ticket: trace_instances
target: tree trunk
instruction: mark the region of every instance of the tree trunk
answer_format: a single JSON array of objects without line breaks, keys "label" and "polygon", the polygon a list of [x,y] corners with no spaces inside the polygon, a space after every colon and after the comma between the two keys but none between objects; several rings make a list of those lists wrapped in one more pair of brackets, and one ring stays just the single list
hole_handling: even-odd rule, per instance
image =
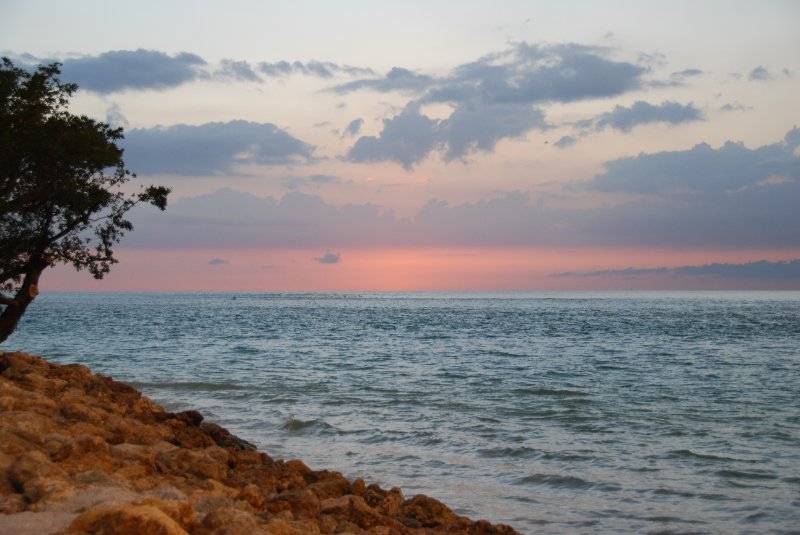
[{"label": "tree trunk", "polygon": [[41,274],[47,264],[43,262],[31,262],[22,285],[14,298],[15,304],[7,304],[0,317],[0,343],[4,342],[15,330],[20,319],[29,305],[35,298],[38,293],[38,282]]}]

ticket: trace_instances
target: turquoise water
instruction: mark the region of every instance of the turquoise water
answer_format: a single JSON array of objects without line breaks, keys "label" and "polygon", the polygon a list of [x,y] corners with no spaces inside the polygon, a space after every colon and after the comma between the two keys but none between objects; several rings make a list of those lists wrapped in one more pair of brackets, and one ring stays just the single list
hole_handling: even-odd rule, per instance
[{"label": "turquoise water", "polygon": [[407,496],[422,492],[443,500],[461,514],[507,523],[526,533],[800,533],[800,292],[775,293],[231,294],[46,294],[39,297],[3,349],[25,350],[62,363],[77,361],[133,385],[171,409],[196,408],[275,457],[300,458],[315,469],[328,468],[386,486],[402,486]]}]

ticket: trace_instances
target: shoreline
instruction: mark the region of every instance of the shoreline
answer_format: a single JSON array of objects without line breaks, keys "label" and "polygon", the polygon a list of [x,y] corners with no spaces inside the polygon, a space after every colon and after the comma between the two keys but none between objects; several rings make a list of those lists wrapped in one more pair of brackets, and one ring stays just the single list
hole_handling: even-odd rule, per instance
[{"label": "shoreline", "polygon": [[214,423],[206,422],[198,411],[169,412],[132,387],[99,374],[80,364],[59,365],[25,353],[0,353],[0,513],[0,532],[35,535],[48,533],[185,534],[279,534],[326,533],[385,534],[517,534],[512,527],[461,517],[437,500],[420,494],[407,499],[399,488],[386,490],[358,479],[350,482],[339,472],[309,469],[302,461],[275,459]]}]

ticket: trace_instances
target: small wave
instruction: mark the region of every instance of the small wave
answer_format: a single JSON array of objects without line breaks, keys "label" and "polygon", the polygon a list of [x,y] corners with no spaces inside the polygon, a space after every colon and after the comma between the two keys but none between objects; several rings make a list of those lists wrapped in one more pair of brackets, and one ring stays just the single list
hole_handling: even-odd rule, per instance
[{"label": "small wave", "polygon": [[318,419],[304,420],[298,419],[290,416],[283,424],[282,428],[291,432],[301,432],[307,430],[316,430],[321,431],[333,429],[330,425],[323,421]]},{"label": "small wave", "polygon": [[572,476],[563,476],[551,474],[534,474],[534,475],[523,477],[514,482],[518,485],[533,485],[546,486],[554,488],[579,489],[587,489],[592,488],[596,484],[578,477]]},{"label": "small wave", "polygon": [[721,456],[710,454],[697,453],[688,449],[682,449],[680,450],[674,450],[667,453],[665,458],[676,459],[686,458],[691,459],[697,459],[709,461],[737,462],[754,463],[759,462],[755,460],[733,458],[731,457]]},{"label": "small wave", "polygon": [[774,480],[779,478],[773,474],[759,471],[758,473],[753,471],[749,472],[734,470],[721,470],[715,473],[719,476],[730,479],[760,480]]},{"label": "small wave", "polygon": [[252,346],[242,345],[236,345],[231,348],[232,353],[239,354],[252,355],[261,353],[261,350],[257,348]]},{"label": "small wave", "polygon": [[536,457],[541,453],[536,450],[528,447],[521,446],[523,447],[487,448],[479,449],[477,452],[479,456],[486,458],[517,458]]},{"label": "small wave", "polygon": [[210,391],[233,390],[249,390],[250,388],[242,385],[231,383],[188,382],[131,382],[130,385],[138,389],[161,389],[185,391]]},{"label": "small wave", "polygon": [[485,353],[486,356],[495,357],[505,357],[522,358],[527,357],[527,355],[495,349],[487,350]]},{"label": "small wave", "polygon": [[542,388],[519,388],[512,390],[513,394],[522,396],[531,395],[529,396],[558,397],[587,396],[587,393],[575,390]]}]

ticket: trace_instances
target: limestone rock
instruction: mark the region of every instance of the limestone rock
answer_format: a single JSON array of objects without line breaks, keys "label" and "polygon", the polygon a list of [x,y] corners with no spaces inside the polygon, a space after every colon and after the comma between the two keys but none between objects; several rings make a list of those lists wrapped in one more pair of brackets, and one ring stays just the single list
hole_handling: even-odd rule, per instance
[{"label": "limestone rock", "polygon": [[422,495],[406,500],[400,489],[385,490],[359,479],[352,482],[336,471],[314,471],[300,460],[276,460],[214,423],[205,421],[199,411],[168,412],[134,389],[79,365],[60,366],[30,355],[0,352],[0,532],[18,535],[58,534],[215,535],[287,535],[344,533],[382,535],[399,535],[448,533],[468,535],[515,535],[513,528],[460,517],[442,503]]}]

